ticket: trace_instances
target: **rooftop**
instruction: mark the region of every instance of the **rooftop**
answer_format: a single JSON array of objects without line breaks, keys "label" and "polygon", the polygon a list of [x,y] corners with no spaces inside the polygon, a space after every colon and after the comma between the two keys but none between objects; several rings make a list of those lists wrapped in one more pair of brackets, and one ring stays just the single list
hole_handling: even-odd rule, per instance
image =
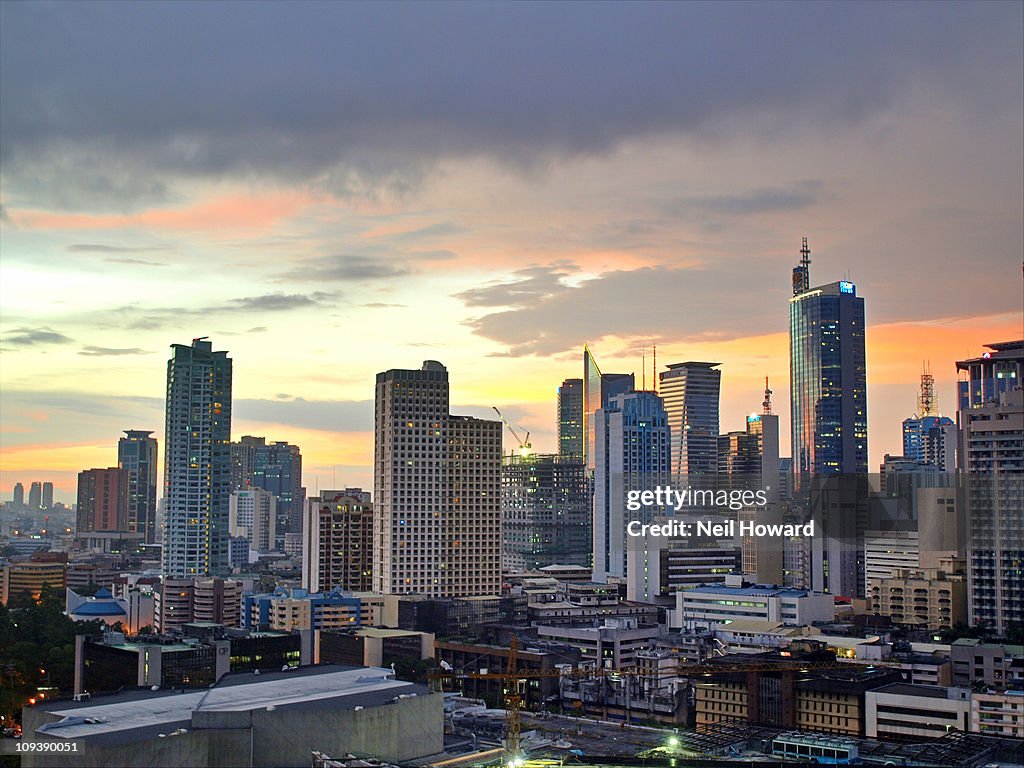
[{"label": "rooftop", "polygon": [[806,597],[809,593],[805,590],[769,585],[753,585],[741,587],[729,586],[721,584],[704,584],[680,592],[684,597],[693,593],[701,593],[724,594],[742,596],[775,597]]}]

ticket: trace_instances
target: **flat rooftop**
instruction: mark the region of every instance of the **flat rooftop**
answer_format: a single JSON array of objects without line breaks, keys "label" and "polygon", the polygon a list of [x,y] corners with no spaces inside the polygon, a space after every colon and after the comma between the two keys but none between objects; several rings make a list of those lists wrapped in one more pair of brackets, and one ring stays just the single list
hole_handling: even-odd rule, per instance
[{"label": "flat rooftop", "polygon": [[110,742],[128,742],[151,737],[183,727],[191,730],[192,716],[196,711],[242,712],[276,707],[351,709],[357,706],[380,706],[401,695],[428,695],[426,686],[392,679],[392,670],[383,668],[319,666],[262,675],[242,673],[228,675],[212,688],[194,691],[135,691],[102,697],[86,702],[54,702],[46,704],[45,711],[66,719],[41,726],[37,732],[49,737],[72,739],[99,739]]},{"label": "flat rooftop", "polygon": [[894,683],[877,688],[875,692],[908,696],[939,699],[946,700],[948,696],[947,688],[941,686],[919,685],[904,683]]}]

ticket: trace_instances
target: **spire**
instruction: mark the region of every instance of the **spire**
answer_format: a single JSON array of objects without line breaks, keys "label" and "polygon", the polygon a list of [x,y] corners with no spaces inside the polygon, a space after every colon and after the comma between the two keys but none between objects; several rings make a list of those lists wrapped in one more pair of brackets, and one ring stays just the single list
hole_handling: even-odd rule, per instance
[{"label": "spire", "polygon": [[793,296],[798,295],[809,290],[810,286],[809,274],[810,254],[807,237],[802,237],[802,247],[800,251],[801,257],[800,264],[793,269],[792,283],[793,285]]},{"label": "spire", "polygon": [[771,399],[772,391],[768,385],[768,378],[766,375],[765,380],[765,385],[763,407],[763,415],[772,415],[772,406]]}]

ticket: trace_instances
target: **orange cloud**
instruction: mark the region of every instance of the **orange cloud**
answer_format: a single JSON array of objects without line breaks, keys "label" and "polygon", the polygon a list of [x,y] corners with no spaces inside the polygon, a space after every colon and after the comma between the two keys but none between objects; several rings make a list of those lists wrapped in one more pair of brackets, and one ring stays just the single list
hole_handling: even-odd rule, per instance
[{"label": "orange cloud", "polygon": [[316,203],[315,199],[306,193],[293,191],[259,196],[245,195],[231,195],[212,198],[181,208],[152,209],[131,215],[109,214],[68,214],[39,210],[9,211],[9,215],[16,225],[28,229],[56,230],[128,229],[135,228],[174,230],[246,230],[259,234],[269,229],[279,222]]}]

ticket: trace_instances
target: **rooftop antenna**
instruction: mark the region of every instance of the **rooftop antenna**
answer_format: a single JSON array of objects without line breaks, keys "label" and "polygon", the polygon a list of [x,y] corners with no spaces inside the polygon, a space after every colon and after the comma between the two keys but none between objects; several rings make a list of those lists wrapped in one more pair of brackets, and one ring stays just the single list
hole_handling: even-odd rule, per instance
[{"label": "rooftop antenna", "polygon": [[642,347],[642,386],[641,391],[646,391],[646,364],[645,347]]},{"label": "rooftop antenna", "polygon": [[799,266],[794,268],[792,279],[794,297],[809,290],[810,283],[809,278],[810,251],[807,237],[802,237],[802,247],[800,251],[801,259]]},{"label": "rooftop antenna", "polygon": [[763,415],[772,415],[772,406],[771,399],[772,391],[768,385],[768,378],[766,375],[765,380],[765,385],[763,407]]},{"label": "rooftop antenna", "polygon": [[658,391],[658,378],[657,374],[656,351],[656,343],[653,347],[653,356],[652,369],[654,392],[657,393]]},{"label": "rooftop antenna", "polygon": [[923,361],[923,373],[920,378],[920,392],[918,398],[918,412],[921,417],[937,415],[937,398],[934,391],[934,376],[930,374],[930,361]]}]

